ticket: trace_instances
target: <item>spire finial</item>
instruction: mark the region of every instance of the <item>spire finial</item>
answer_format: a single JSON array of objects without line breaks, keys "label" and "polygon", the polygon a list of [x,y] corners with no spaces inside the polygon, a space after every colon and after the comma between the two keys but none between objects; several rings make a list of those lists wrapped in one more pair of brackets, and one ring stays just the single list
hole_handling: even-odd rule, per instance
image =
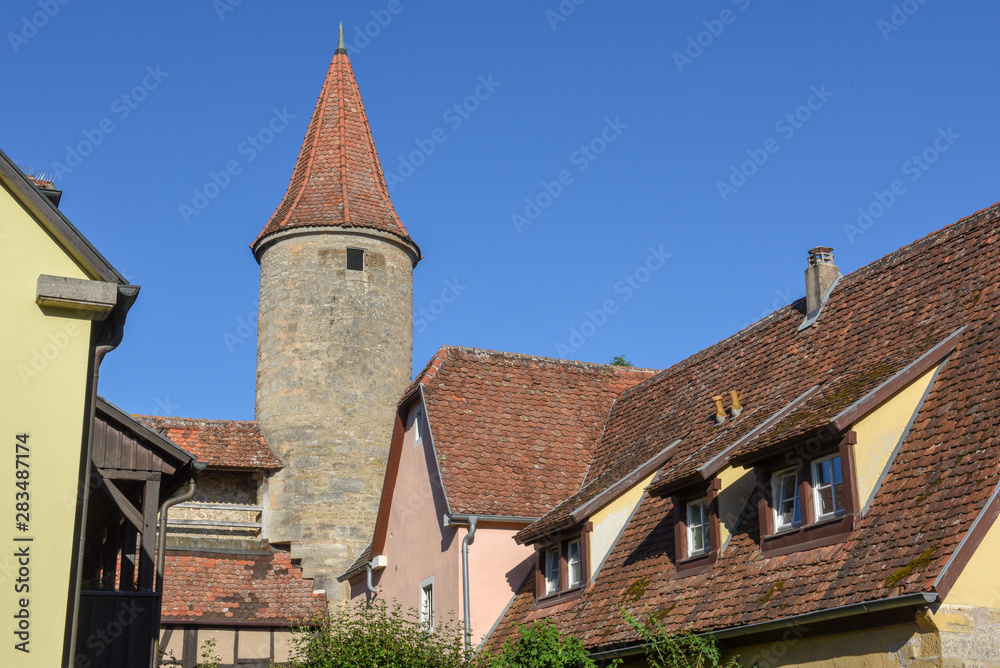
[{"label": "spire finial", "polygon": [[334,54],[346,54],[347,52],[344,36],[343,25],[341,21],[339,28],[339,36],[337,48]]}]

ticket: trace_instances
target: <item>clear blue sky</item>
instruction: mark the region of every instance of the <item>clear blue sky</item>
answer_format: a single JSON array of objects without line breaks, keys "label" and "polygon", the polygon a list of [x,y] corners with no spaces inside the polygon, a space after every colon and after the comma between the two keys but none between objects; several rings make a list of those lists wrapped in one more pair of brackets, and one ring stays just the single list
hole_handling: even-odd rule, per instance
[{"label": "clear blue sky", "polygon": [[[604,362],[621,353],[639,366],[667,367],[802,295],[807,249],[829,244],[844,274],[1000,199],[997,2],[926,0],[820,3],[716,0],[712,2],[425,2],[281,2],[213,0],[167,3],[6,0],[0,8],[1,148],[20,164],[60,174],[64,212],[130,280],[143,286],[121,346],[102,365],[101,394],[132,412],[249,419],[253,415],[258,267],[247,247],[281,200],[343,22],[384,170],[400,176],[391,196],[401,219],[426,255],[414,274],[414,303],[434,318],[415,321],[414,365],[418,370],[441,344],[453,344]],[[187,222],[179,211],[230,161],[238,162],[238,174]],[[440,127],[446,138],[410,172],[399,165]],[[292,115],[259,151],[243,143],[269,125],[276,110]],[[437,303],[450,281],[459,284],[457,300]],[[88,155],[73,159],[66,147],[95,142]],[[859,206],[877,215],[856,230]],[[457,117],[454,104],[476,108]]]}]

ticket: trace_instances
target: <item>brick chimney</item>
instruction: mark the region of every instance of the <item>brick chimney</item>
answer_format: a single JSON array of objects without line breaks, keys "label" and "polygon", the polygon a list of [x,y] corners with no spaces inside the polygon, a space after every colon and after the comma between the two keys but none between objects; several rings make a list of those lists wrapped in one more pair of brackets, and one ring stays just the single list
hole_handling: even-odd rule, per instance
[{"label": "brick chimney", "polygon": [[812,325],[818,317],[821,310],[841,275],[838,268],[835,264],[832,249],[828,247],[817,247],[810,250],[808,261],[809,265],[805,273],[807,312],[805,320],[798,330],[800,331]]}]

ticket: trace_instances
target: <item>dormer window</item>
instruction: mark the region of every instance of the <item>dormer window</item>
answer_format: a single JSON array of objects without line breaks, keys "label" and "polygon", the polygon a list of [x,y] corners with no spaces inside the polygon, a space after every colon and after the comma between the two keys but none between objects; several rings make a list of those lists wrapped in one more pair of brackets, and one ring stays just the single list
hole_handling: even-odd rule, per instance
[{"label": "dormer window", "polygon": [[707,496],[697,500],[687,503],[687,533],[688,555],[692,557],[706,554],[710,551],[709,518],[709,510]]},{"label": "dormer window", "polygon": [[759,488],[763,492],[758,501],[762,553],[768,556],[793,552],[833,544],[845,539],[853,529],[859,517],[853,455],[854,433],[848,432],[840,438],[839,445],[835,442],[822,448],[812,447],[815,454],[807,453],[809,444],[755,461]]},{"label": "dormer window", "polygon": [[545,566],[544,570],[545,576],[545,595],[551,595],[557,593],[559,589],[559,574],[560,556],[558,548],[550,548],[545,551]]},{"label": "dormer window", "polygon": [[582,582],[582,541],[578,539],[567,542],[567,584],[570,589],[579,586]]},{"label": "dormer window", "polygon": [[683,577],[700,573],[709,568],[717,560],[721,547],[721,534],[717,499],[721,486],[721,480],[716,478],[708,486],[707,493],[696,497],[672,496],[675,512],[675,563],[676,577]]},{"label": "dormer window", "polygon": [[780,532],[798,527],[801,523],[801,509],[799,501],[799,477],[797,468],[789,468],[775,473],[772,477],[772,493],[775,531]]},{"label": "dormer window", "polygon": [[581,596],[589,584],[590,575],[589,556],[589,534],[593,526],[588,522],[578,532],[563,536],[556,540],[537,546],[536,607],[545,607]]},{"label": "dormer window", "polygon": [[812,463],[812,483],[814,494],[814,506],[816,510],[818,520],[824,520],[841,514],[845,511],[844,500],[843,472],[840,455],[834,455],[817,460]]}]

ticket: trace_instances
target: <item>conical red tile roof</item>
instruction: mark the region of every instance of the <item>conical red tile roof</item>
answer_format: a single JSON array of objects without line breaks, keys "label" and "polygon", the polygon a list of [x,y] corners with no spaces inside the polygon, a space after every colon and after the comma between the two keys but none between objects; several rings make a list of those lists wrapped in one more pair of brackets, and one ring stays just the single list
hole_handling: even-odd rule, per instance
[{"label": "conical red tile roof", "polygon": [[286,195],[251,247],[256,256],[267,237],[283,230],[304,227],[355,227],[375,229],[393,234],[413,244],[419,256],[419,250],[400,221],[392,205],[359,90],[342,38],[333,58],[309,126]]}]

